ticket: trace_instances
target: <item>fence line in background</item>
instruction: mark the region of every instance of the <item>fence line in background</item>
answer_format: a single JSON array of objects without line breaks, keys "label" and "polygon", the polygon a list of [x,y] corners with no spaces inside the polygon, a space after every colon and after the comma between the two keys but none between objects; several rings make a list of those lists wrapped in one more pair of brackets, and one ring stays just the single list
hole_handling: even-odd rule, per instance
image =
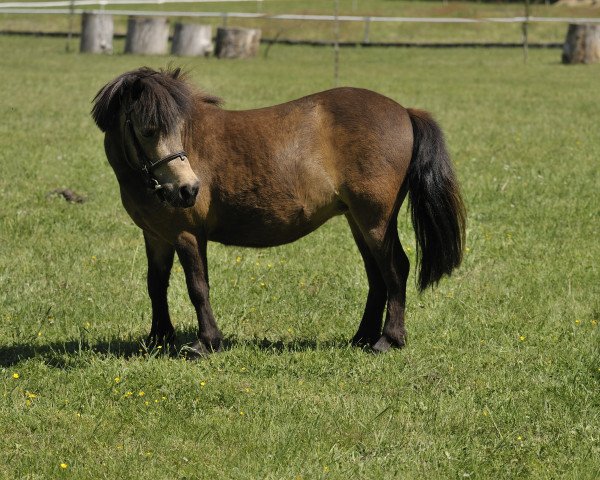
[{"label": "fence line in background", "polygon": [[49,8],[25,8],[15,7],[11,5],[42,5],[37,2],[22,2],[0,3],[0,13],[29,14],[82,14],[83,12],[104,13],[115,15],[137,15],[179,17],[236,18],[247,19],[290,20],[329,21],[360,22],[366,23],[375,22],[408,23],[446,23],[450,24],[463,23],[542,23],[546,22],[561,23],[600,23],[600,17],[584,18],[519,16],[520,17],[494,17],[472,18],[459,17],[455,18],[445,17],[397,17],[379,16],[321,15],[299,14],[277,14],[234,12],[206,12],[172,11],[109,10],[89,10],[73,8],[74,6],[119,4],[124,5],[176,3],[212,3],[237,1],[258,2],[263,0],[77,0],[71,1],[65,0],[45,3],[71,7],[67,9]]},{"label": "fence line in background", "polygon": [[[336,49],[341,45],[386,46],[429,46],[425,44],[371,42],[369,38],[371,22],[413,23],[464,24],[499,23],[516,23],[522,25],[523,33],[522,43],[516,44],[485,44],[485,46],[523,46],[525,64],[529,45],[527,30],[531,23],[567,23],[571,24],[600,23],[600,17],[586,18],[552,17],[541,17],[529,16],[527,10],[525,16],[511,17],[456,18],[444,17],[399,17],[377,16],[337,15],[270,14],[263,13],[221,12],[159,11],[119,10],[105,10],[103,5],[133,5],[138,4],[191,3],[228,2],[237,1],[256,2],[258,11],[263,0],[57,0],[43,3],[31,2],[9,2],[0,3],[0,14],[54,14],[69,15],[68,50],[73,33],[73,16],[85,13],[102,13],[117,16],[151,16],[189,18],[221,18],[225,27],[230,18],[266,20],[311,21],[342,22],[364,22],[364,41],[354,42],[333,42]],[[71,8],[17,8],[12,5],[63,5]],[[281,43],[306,43],[318,45],[328,45],[332,42],[323,41],[302,41],[296,42],[288,40]],[[74,8],[85,5],[101,5],[101,10]],[[478,46],[475,42],[443,45],[446,46]],[[535,44],[536,47],[553,47],[558,45],[553,44]],[[276,43],[280,40],[276,37],[267,43]]]}]

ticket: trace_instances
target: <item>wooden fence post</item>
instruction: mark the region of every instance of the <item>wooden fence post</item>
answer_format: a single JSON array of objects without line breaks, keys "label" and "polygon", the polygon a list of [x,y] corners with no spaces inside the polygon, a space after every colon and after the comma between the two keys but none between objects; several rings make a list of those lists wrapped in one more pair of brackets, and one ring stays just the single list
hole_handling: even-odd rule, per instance
[{"label": "wooden fence post", "polygon": [[567,35],[563,46],[562,61],[563,64],[577,64],[581,63],[585,64],[596,63],[600,61],[600,25],[584,24],[569,24]]},{"label": "wooden fence post", "polygon": [[528,35],[530,15],[530,4],[529,0],[525,0],[525,20],[522,24],[523,49],[524,51],[524,63],[527,64],[528,58],[528,54],[529,42]]},{"label": "wooden fence post", "polygon": [[113,39],[114,25],[112,15],[94,12],[83,12],[82,17],[80,48],[80,53],[104,53],[111,54],[113,51]]},{"label": "wooden fence post", "polygon": [[210,25],[204,25],[176,23],[174,31],[171,53],[174,55],[185,56],[208,56],[213,52],[212,35],[212,29]]},{"label": "wooden fence post", "polygon": [[368,44],[370,41],[370,28],[371,18],[369,17],[365,17],[365,25],[364,32],[363,43]]},{"label": "wooden fence post", "polygon": [[130,16],[128,19],[127,34],[125,48],[125,53],[136,54],[161,55],[167,53],[168,49],[169,25],[166,17],[144,17]]},{"label": "wooden fence post", "polygon": [[219,27],[217,30],[215,54],[219,58],[243,58],[254,57],[258,52],[261,35],[261,29],[233,28],[234,27],[225,28]]}]

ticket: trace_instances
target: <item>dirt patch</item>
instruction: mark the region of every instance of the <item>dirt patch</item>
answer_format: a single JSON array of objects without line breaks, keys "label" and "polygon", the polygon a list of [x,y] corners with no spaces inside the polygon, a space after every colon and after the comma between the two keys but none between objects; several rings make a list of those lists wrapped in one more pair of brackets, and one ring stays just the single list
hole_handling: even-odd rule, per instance
[{"label": "dirt patch", "polygon": [[49,196],[58,196],[63,198],[70,203],[82,204],[82,203],[86,202],[87,198],[77,193],[70,189],[55,189],[49,193]]}]

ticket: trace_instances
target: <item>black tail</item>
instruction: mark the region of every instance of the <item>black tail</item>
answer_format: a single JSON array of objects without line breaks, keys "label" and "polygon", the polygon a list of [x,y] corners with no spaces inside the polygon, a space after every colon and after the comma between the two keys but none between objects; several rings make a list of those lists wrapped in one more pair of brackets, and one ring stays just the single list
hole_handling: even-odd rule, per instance
[{"label": "black tail", "polygon": [[436,284],[443,275],[449,275],[461,263],[465,238],[465,227],[466,217],[465,210],[453,169],[441,129],[428,113],[420,110],[408,109],[413,128],[414,138],[413,153],[407,176],[408,180],[411,215],[417,241],[417,263],[421,265],[418,277],[418,287],[421,291]]}]

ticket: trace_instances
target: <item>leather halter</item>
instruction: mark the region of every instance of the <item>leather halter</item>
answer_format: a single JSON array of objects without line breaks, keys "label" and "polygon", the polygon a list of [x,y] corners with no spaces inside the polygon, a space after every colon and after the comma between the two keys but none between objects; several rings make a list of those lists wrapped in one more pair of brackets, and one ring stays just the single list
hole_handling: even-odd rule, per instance
[{"label": "leather halter", "polygon": [[136,135],[131,118],[131,109],[126,112],[126,119],[125,123],[133,140],[134,145],[138,159],[141,164],[140,170],[131,162],[126,152],[126,160],[130,168],[140,172],[144,178],[147,187],[154,193],[158,193],[163,187],[153,175],[155,169],[175,159],[179,158],[183,161],[187,157],[187,153],[182,150],[165,156],[154,162],[147,156],[143,148]]}]

